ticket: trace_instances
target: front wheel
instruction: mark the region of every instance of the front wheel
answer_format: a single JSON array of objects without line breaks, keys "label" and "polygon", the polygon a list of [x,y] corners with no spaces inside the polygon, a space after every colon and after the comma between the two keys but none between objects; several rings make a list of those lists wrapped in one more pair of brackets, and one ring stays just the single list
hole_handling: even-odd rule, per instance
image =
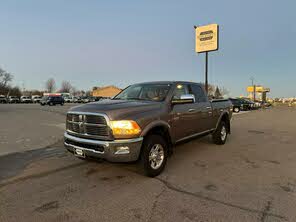
[{"label": "front wheel", "polygon": [[221,121],[212,136],[213,138],[214,143],[218,145],[222,145],[225,144],[226,140],[227,140],[228,132],[227,127],[225,121]]},{"label": "front wheel", "polygon": [[142,147],[141,156],[140,158],[142,167],[144,171],[145,175],[149,176],[150,177],[154,177],[160,174],[164,169],[167,161],[168,151],[168,145],[164,138],[159,135],[148,135],[144,140]]}]

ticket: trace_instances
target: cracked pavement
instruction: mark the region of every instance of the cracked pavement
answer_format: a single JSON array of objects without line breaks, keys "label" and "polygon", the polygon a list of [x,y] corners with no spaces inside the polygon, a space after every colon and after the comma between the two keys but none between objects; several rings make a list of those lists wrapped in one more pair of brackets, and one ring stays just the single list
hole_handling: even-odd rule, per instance
[{"label": "cracked pavement", "polygon": [[[200,222],[215,221],[256,221],[261,222],[296,221],[296,162],[295,137],[296,127],[296,108],[276,107],[271,109],[256,111],[234,116],[232,123],[232,133],[224,146],[213,145],[209,136],[189,141],[176,147],[173,155],[169,159],[165,171],[157,178],[148,178],[142,175],[137,164],[114,164],[97,160],[80,160],[65,151],[62,142],[62,125],[67,107],[44,107],[17,104],[12,106],[0,106],[0,119],[4,126],[14,123],[14,117],[19,126],[1,127],[0,138],[4,138],[7,143],[0,143],[0,221],[80,221],[196,221]],[[17,143],[15,138],[24,138],[23,147]],[[25,117],[23,123],[21,117]]]}]

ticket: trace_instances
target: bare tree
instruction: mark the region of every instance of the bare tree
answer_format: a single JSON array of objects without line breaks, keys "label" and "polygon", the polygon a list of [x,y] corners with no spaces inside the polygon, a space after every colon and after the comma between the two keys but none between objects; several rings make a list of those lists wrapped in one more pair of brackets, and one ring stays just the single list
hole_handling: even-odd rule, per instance
[{"label": "bare tree", "polygon": [[1,68],[0,69],[0,85],[1,89],[3,86],[3,88],[7,87],[8,83],[12,81],[13,77],[14,76],[10,73],[9,73]]},{"label": "bare tree", "polygon": [[46,91],[50,93],[54,92],[54,91],[56,88],[56,84],[54,79],[53,78],[49,78],[46,82],[45,87]]},{"label": "bare tree", "polygon": [[[213,97],[214,95],[215,90],[215,86],[210,84],[208,84],[208,95],[209,97]],[[205,88],[205,84],[203,83],[200,84]]]},{"label": "bare tree", "polygon": [[72,91],[72,86],[70,82],[66,81],[63,81],[61,85],[60,93],[61,92],[70,93],[71,89]]},{"label": "bare tree", "polygon": [[228,96],[229,94],[229,90],[224,87],[220,89],[220,93],[222,97]]},{"label": "bare tree", "polygon": [[22,94],[21,89],[17,86],[10,88],[9,93],[10,96],[15,96],[20,97]]}]

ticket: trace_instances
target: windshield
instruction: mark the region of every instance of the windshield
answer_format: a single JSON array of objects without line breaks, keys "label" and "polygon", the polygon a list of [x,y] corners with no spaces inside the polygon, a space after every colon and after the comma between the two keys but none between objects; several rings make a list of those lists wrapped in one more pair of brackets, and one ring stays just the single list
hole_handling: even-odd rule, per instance
[{"label": "windshield", "polygon": [[170,88],[170,84],[138,84],[136,85],[132,85],[128,87],[112,99],[129,100],[141,100],[158,101],[162,101],[165,99]]}]

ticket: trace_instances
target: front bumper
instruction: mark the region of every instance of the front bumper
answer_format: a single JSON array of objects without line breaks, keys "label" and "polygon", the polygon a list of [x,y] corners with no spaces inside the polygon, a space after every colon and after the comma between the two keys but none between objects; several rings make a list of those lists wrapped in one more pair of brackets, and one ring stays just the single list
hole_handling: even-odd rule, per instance
[{"label": "front bumper", "polygon": [[81,138],[70,135],[66,132],[64,134],[64,144],[66,149],[75,154],[77,149],[82,150],[86,157],[87,156],[101,158],[111,162],[127,162],[136,161],[139,157],[143,140],[143,137],[132,139],[119,140],[111,141],[103,141],[88,139]]}]

